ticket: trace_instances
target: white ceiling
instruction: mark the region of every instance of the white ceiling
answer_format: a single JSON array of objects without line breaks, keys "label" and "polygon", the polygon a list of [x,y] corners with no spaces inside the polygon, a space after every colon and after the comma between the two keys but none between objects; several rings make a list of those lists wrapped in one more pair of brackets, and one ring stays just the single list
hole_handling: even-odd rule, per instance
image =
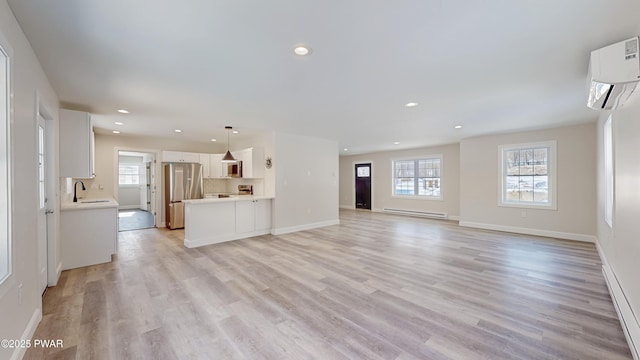
[{"label": "white ceiling", "polygon": [[[96,127],[133,134],[207,141],[213,136],[227,142],[223,126],[231,125],[247,134],[273,130],[337,140],[352,153],[442,144],[481,134],[548,127],[593,121],[598,114],[585,106],[589,51],[637,35],[640,31],[640,0],[550,0],[528,1],[491,0],[477,1],[413,0],[380,1],[238,0],[132,1],[128,0],[8,0],[63,104],[93,112]],[[311,56],[297,57],[291,50],[300,42],[313,48]],[[416,101],[420,106],[406,109],[405,102]],[[129,109],[130,115],[117,114],[116,109]],[[124,126],[113,125],[114,121],[126,122]],[[453,128],[458,124],[465,126],[460,131]],[[175,135],[175,127],[185,131]]]}]

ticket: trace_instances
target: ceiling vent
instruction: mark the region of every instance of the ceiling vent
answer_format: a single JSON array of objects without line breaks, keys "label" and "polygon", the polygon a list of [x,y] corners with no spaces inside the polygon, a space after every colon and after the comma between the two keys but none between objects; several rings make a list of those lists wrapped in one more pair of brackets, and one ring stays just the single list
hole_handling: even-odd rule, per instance
[{"label": "ceiling vent", "polygon": [[591,52],[589,68],[589,93],[587,106],[594,109],[601,110],[611,110],[621,107],[634,91],[640,80],[640,58],[638,53],[639,47],[639,39],[637,36],[630,39],[625,40]]}]

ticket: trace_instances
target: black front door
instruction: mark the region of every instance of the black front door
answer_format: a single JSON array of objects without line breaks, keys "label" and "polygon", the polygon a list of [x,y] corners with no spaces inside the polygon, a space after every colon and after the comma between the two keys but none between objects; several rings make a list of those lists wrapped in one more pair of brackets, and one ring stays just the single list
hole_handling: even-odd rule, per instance
[{"label": "black front door", "polygon": [[359,209],[367,209],[371,210],[371,163],[365,164],[355,164],[355,190],[356,196],[355,203],[355,207]]}]

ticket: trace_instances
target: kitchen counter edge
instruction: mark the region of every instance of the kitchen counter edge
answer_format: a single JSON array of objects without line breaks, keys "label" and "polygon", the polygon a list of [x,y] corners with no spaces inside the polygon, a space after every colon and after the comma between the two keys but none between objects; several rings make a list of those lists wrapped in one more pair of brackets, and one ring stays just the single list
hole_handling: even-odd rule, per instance
[{"label": "kitchen counter edge", "polygon": [[94,209],[109,208],[117,208],[120,204],[114,199],[84,199],[80,201],[90,201],[109,200],[105,202],[86,203],[78,202],[77,203],[69,202],[61,204],[60,210],[63,211],[88,210]]}]

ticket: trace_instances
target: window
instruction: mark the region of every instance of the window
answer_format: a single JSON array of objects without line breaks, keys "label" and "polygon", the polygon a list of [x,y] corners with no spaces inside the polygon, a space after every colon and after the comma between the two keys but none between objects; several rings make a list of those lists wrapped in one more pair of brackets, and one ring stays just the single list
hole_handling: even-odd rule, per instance
[{"label": "window", "polygon": [[502,179],[501,194],[501,205],[524,207],[530,206],[535,207],[547,207],[555,209],[555,142],[551,141],[543,143],[501,146],[501,175]]},{"label": "window", "polygon": [[0,35],[0,283],[4,282],[11,273],[11,221],[10,217],[11,211],[10,184],[11,186],[10,161],[10,140],[9,136],[10,132],[10,88],[9,69],[10,63],[8,54],[3,46],[3,39]]},{"label": "window", "polygon": [[140,164],[119,164],[119,185],[140,185]]},{"label": "window", "polygon": [[397,160],[393,161],[393,196],[401,196],[425,198],[441,198],[441,157],[432,158],[401,160]]},{"label": "window", "polygon": [[604,159],[605,181],[605,222],[612,228],[614,189],[613,152],[612,117],[610,115],[604,124]]}]

